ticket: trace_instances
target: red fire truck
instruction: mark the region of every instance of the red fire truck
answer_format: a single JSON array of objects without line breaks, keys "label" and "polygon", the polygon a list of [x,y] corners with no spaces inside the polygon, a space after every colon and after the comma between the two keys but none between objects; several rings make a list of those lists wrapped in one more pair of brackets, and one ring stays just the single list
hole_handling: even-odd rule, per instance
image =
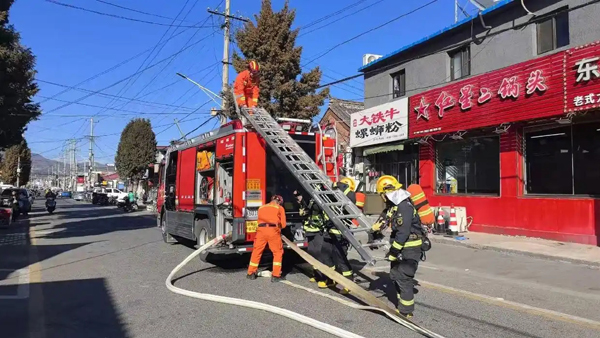
[{"label": "red fire truck", "polygon": [[[271,199],[272,195],[277,194],[283,196],[288,226],[283,234],[302,247],[306,246],[302,228],[302,221],[298,214],[298,206],[293,195],[294,190],[303,191],[302,187],[256,131],[245,129],[239,120],[234,120],[216,130],[210,131],[183,143],[173,145],[169,148],[161,165],[157,207],[157,224],[166,243],[182,239],[192,240],[200,246],[217,236],[228,233],[232,234],[231,241],[210,250],[208,254],[226,254],[251,252],[257,226],[257,209]],[[279,123],[332,180],[337,180],[338,170],[336,163],[337,155],[335,129],[325,133],[318,127],[311,127],[310,121],[295,119],[279,119]]]}]

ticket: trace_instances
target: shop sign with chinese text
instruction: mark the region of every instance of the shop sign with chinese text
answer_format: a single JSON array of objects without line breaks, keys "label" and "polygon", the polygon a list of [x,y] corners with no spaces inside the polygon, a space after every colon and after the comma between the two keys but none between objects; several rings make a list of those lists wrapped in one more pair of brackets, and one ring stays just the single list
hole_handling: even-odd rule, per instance
[{"label": "shop sign with chinese text", "polygon": [[600,42],[590,44],[565,51],[565,63],[566,67],[565,74],[565,96],[564,109],[566,113],[598,108],[600,107]]},{"label": "shop sign with chinese text", "polygon": [[475,128],[496,126],[506,123],[563,114],[563,55],[556,54],[525,62],[474,77],[410,97],[409,129],[411,138],[435,134],[453,132]]},{"label": "shop sign with chinese text", "polygon": [[350,139],[350,147],[362,147],[408,139],[408,98],[403,98],[395,101],[377,106],[351,114]]}]

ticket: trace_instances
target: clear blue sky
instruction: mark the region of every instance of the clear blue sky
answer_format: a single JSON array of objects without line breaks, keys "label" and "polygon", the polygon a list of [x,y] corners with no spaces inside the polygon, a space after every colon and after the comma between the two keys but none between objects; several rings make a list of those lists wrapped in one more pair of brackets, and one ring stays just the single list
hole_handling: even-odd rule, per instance
[{"label": "clear blue sky", "polygon": [[[36,100],[42,102],[43,117],[29,125],[26,137],[32,150],[48,158],[59,158],[65,139],[78,138],[78,161],[87,159],[89,143],[84,137],[89,134],[91,116],[96,114],[96,161],[113,164],[120,133],[130,119],[137,116],[150,117],[160,145],[167,143],[180,135],[173,123],[174,118],[182,119],[181,128],[185,134],[204,122],[213,103],[209,103],[192,115],[185,117],[194,109],[207,102],[208,97],[190,83],[176,76],[180,71],[215,92],[219,92],[221,84],[222,32],[218,26],[223,22],[221,18],[208,16],[207,7],[215,8],[222,0],[189,0],[179,19],[186,16],[183,26],[196,26],[204,21],[207,28],[178,28],[124,20],[61,6],[42,0],[17,0],[10,13],[10,20],[21,34],[23,44],[32,49],[37,58],[38,79],[66,86],[72,86],[154,47],[165,32],[169,30],[163,41],[174,32],[176,36],[158,48],[142,68],[160,61],[187,47],[173,59],[165,61],[132,78],[93,95],[84,90],[95,92],[133,75],[150,53],[144,54],[119,67],[77,87],[84,89],[71,89],[51,100],[46,100],[67,88],[39,81],[40,91]],[[440,0],[428,7],[340,47],[310,65],[323,67],[324,75],[322,83],[356,74],[365,53],[385,54],[452,24],[454,17],[454,0]],[[300,37],[297,43],[303,47],[303,63],[343,41],[420,6],[430,0],[365,0],[355,7],[304,30],[320,29]],[[150,16],[121,9],[97,1],[56,0],[64,3],[115,15],[169,25],[182,9],[187,0],[105,0],[112,3],[165,17]],[[291,0],[290,5],[298,11],[294,27],[301,27],[352,4],[358,0]],[[339,98],[363,100],[363,80],[359,78],[332,88],[332,95]],[[232,12],[251,18],[260,10],[261,0],[232,0]],[[331,24],[331,22],[369,5],[368,9]],[[114,95],[146,101],[114,100]],[[282,6],[284,0],[272,0],[276,11]],[[197,132],[211,129],[216,126],[212,121]],[[235,78],[235,71],[230,71],[230,83]],[[108,110],[94,106],[116,108]]]}]

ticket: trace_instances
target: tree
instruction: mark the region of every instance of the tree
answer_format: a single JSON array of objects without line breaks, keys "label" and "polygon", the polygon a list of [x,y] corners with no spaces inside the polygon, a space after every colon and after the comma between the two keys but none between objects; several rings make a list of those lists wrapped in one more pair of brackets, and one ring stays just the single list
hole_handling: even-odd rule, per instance
[{"label": "tree", "polygon": [[19,158],[21,171],[19,177],[19,186],[25,185],[29,182],[31,171],[31,151],[24,139],[20,144],[14,145],[7,149],[4,155],[4,159],[0,165],[0,171],[3,182],[14,185],[17,183],[17,170],[19,166]]},{"label": "tree", "polygon": [[137,180],[141,179],[147,168],[150,163],[154,163],[156,154],[156,138],[149,119],[144,119],[138,118],[130,121],[126,126],[122,132],[115,159],[115,163],[118,174],[123,179],[128,179]]},{"label": "tree", "polygon": [[33,103],[31,99],[38,91],[37,85],[34,81],[35,73],[35,58],[30,49],[26,48],[20,44],[20,36],[9,22],[7,13],[15,0],[2,0],[0,4],[0,150],[22,142],[22,136],[29,122],[36,119],[41,114],[39,104]]},{"label": "tree", "polygon": [[[291,29],[295,16],[295,10],[291,10],[287,0],[280,12],[274,12],[270,0],[263,0],[260,13],[254,17],[256,22],[248,22],[234,34],[238,46],[243,55],[233,54],[233,65],[238,73],[247,69],[248,61],[255,60],[259,63],[261,69],[259,105],[267,110],[271,115],[280,117],[311,118],[319,114],[320,109],[329,93],[329,88],[317,92],[322,73],[318,67],[302,74],[300,63],[302,47],[296,47],[296,39],[300,29]],[[230,91],[226,91],[224,94],[230,115],[233,97]]]}]

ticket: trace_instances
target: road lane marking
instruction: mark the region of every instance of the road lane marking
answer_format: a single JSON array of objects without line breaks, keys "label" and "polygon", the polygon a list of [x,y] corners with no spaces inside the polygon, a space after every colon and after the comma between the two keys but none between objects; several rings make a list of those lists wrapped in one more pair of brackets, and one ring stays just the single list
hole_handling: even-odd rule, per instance
[{"label": "road lane marking", "polygon": [[[495,297],[475,293],[435,283],[419,280],[419,284],[424,287],[446,293],[464,297],[469,299],[486,303],[538,316],[561,321],[589,328],[600,331],[600,322],[551,310],[539,308]],[[388,268],[364,268],[363,271],[368,271],[372,276],[390,269]]]},{"label": "road lane marking", "polygon": [[41,279],[42,269],[41,265],[39,262],[39,256],[37,250],[37,240],[35,235],[35,231],[31,225],[29,229],[30,244],[29,249],[29,279],[31,284],[30,291],[31,294],[29,300],[28,322],[29,338],[46,338],[45,323],[45,313]]},{"label": "road lane marking", "polygon": [[13,272],[7,276],[7,280],[11,278],[11,275],[15,275],[18,276],[17,285],[17,291],[15,295],[1,295],[0,300],[10,300],[25,299],[29,298],[30,293],[29,282],[29,275],[28,268],[18,269],[20,270],[6,269],[0,269],[0,271],[4,271]]}]

